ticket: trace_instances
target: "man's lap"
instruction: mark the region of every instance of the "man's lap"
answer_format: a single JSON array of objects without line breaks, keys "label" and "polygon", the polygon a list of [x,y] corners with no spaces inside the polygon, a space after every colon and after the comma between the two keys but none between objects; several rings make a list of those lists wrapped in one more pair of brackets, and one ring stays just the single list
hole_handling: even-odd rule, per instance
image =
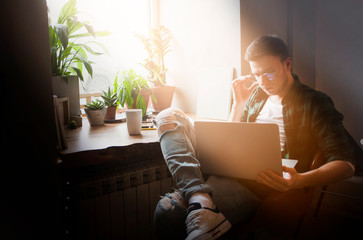
[{"label": "man's lap", "polygon": [[211,175],[208,179],[206,183],[213,189],[212,198],[214,203],[221,211],[232,224],[248,221],[252,217],[258,206],[261,201],[261,199],[253,193],[245,186],[239,180],[230,178],[215,176]]}]

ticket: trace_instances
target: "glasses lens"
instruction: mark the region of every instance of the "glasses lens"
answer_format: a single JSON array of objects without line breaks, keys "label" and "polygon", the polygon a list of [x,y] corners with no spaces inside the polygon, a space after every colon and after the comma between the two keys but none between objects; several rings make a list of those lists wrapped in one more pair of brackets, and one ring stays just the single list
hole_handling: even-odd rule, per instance
[{"label": "glasses lens", "polygon": [[265,73],[260,75],[252,74],[253,73],[249,74],[256,79],[254,80],[261,80],[262,78],[263,77],[264,77],[271,81],[274,80],[276,73],[280,67],[282,65],[279,65],[277,69],[276,68],[275,72]]},{"label": "glasses lens", "polygon": [[275,74],[276,73],[266,73],[265,75],[267,78],[268,79],[271,81],[274,80]]}]

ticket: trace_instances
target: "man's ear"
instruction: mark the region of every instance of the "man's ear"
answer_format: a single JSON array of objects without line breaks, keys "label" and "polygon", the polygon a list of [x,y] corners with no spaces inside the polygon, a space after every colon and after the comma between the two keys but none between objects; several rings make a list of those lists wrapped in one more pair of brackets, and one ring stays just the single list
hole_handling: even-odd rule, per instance
[{"label": "man's ear", "polygon": [[284,64],[289,72],[291,72],[292,68],[292,58],[291,57],[287,57],[284,61]]}]

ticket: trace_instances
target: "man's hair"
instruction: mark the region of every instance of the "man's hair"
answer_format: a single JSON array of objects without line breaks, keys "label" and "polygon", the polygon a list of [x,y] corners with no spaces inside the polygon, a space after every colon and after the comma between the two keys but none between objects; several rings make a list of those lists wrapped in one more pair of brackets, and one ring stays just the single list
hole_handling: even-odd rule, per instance
[{"label": "man's hair", "polygon": [[267,55],[280,57],[282,61],[283,60],[290,56],[289,55],[287,46],[283,40],[275,36],[271,35],[266,35],[268,36],[263,36],[256,39],[248,46],[245,55],[245,60],[250,61],[255,61],[259,59],[260,57],[267,56]]}]

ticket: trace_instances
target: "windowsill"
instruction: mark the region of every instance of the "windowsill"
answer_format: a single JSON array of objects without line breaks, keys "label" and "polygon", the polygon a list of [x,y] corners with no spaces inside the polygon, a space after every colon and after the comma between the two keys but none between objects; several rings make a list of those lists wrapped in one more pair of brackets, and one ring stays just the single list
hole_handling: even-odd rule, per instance
[{"label": "windowsill", "polygon": [[60,152],[61,158],[60,164],[66,168],[71,168],[95,166],[107,165],[109,166],[113,164],[122,165],[129,164],[140,160],[161,158],[161,153],[158,138],[157,130],[142,130],[141,135],[133,136],[128,134],[126,122],[105,124],[101,126],[90,126],[87,118],[83,117],[82,120],[82,127],[73,130],[69,129],[65,129],[65,134],[68,147]]},{"label": "windowsill", "polygon": [[65,129],[66,140],[68,145],[67,149],[61,151],[61,155],[64,155],[84,151],[94,150],[105,149],[109,147],[118,146],[120,147],[138,143],[143,143],[158,142],[158,136],[156,130],[148,130],[142,131],[141,135],[133,136],[129,135],[127,130],[127,126],[126,122],[116,123],[106,123],[101,126],[90,126],[87,118],[83,117],[82,120],[82,127],[73,130],[69,129]]}]

